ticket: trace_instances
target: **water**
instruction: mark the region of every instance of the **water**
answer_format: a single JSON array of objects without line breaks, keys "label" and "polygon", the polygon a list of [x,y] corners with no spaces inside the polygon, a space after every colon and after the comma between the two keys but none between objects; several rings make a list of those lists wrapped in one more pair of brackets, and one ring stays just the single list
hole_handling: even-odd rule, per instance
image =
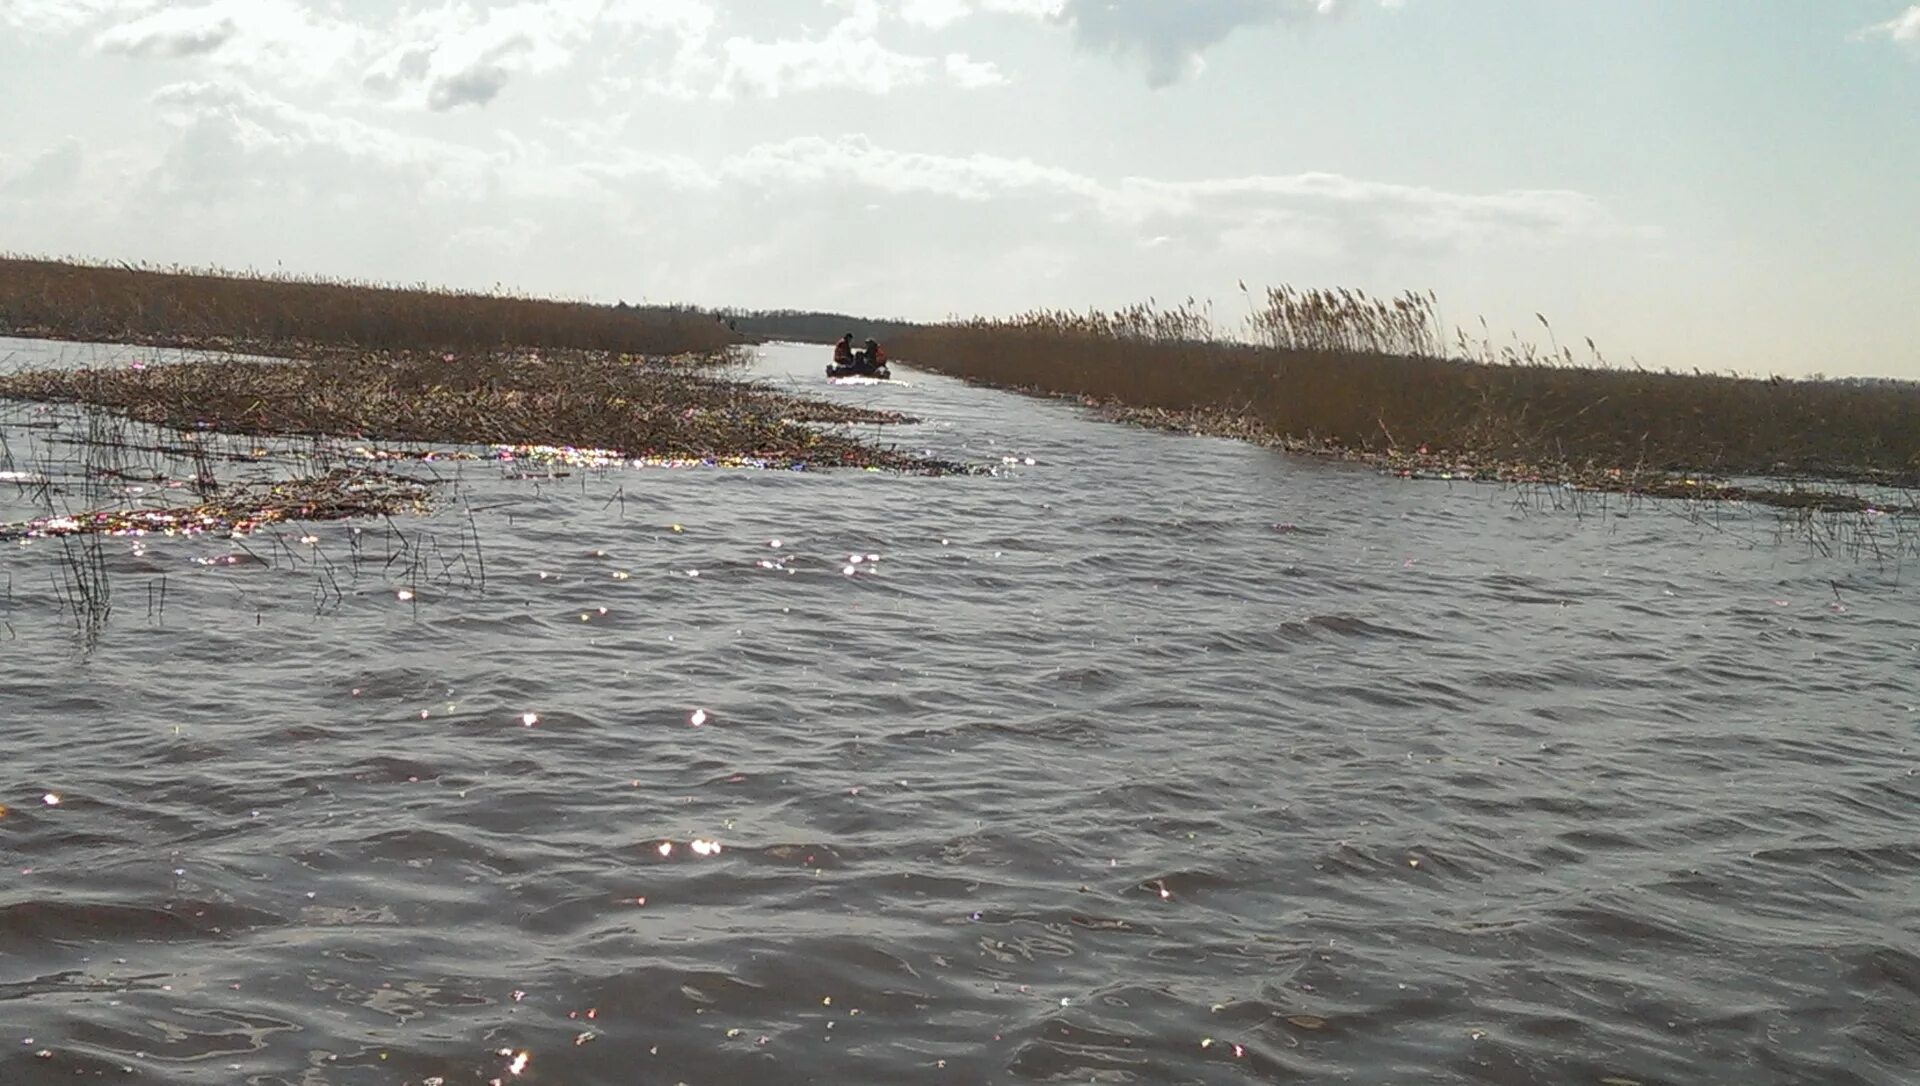
[{"label": "water", "polygon": [[1548,494],[1391,479],[1233,444],[1097,424],[1071,405],[1006,396],[903,370],[904,385],[826,387],[820,349],[770,348],[759,369],[816,393],[923,415],[887,440],[1005,467],[993,478],[653,469],[507,480],[497,464],[453,465],[464,501],[427,520],[289,527],[272,538],[106,540],[114,613],[91,637],[59,613],[60,543],[6,544],[1,617],[0,1082],[525,1083],[1900,1083],[1920,1064],[1920,610],[1902,565],[1781,537],[1771,514],[1595,500],[1555,512]]}]

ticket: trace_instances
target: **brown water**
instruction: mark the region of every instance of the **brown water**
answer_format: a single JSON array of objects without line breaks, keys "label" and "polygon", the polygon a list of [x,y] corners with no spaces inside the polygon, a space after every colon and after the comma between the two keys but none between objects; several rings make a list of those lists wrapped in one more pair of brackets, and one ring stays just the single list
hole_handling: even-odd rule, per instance
[{"label": "brown water", "polygon": [[[106,540],[113,612],[90,632],[59,612],[70,550],[46,539],[0,551],[0,1082],[705,1084],[1122,1082],[1581,1083],[1907,1083],[1920,1067],[1920,613],[1896,536],[1874,537],[1880,557],[1783,531],[1768,513],[1647,504],[1395,480],[1237,445],[1095,424],[1077,410],[906,372],[907,386],[826,387],[817,349],[772,348],[760,368],[821,395],[912,410],[929,420],[893,439],[1006,468],[980,478],[654,469],[512,479],[499,464],[452,464],[448,510],[427,520],[286,527],[277,538]],[[11,412],[4,431],[17,473],[51,457],[50,415]],[[46,500],[19,477],[0,484],[8,520]],[[16,365],[46,348],[10,343]]]}]

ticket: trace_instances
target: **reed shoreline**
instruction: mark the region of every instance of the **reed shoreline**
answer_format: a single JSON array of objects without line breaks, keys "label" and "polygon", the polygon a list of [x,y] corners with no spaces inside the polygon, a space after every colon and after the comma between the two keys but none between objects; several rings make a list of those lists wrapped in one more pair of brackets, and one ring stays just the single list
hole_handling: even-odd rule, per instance
[{"label": "reed shoreline", "polygon": [[1221,330],[1206,307],[1144,305],[1112,313],[1039,311],[1008,319],[951,322],[903,333],[889,347],[901,362],[991,387],[1074,400],[1112,420],[1165,431],[1233,438],[1302,455],[1358,463],[1401,478],[1490,481],[1705,501],[1740,501],[1792,510],[1875,514],[1920,512],[1920,384],[1785,380],[1613,367],[1588,340],[1591,361],[1577,361],[1570,348],[1503,345],[1457,333],[1450,346],[1438,325],[1431,294],[1380,300],[1350,291],[1300,292],[1278,287],[1253,304],[1244,327]]},{"label": "reed shoreline", "polygon": [[[1781,509],[1829,513],[1920,515],[1920,505],[1911,500],[1912,483],[1865,473],[1856,477],[1834,477],[1803,480],[1814,485],[1746,485],[1705,473],[1641,470],[1500,460],[1431,452],[1427,448],[1371,450],[1274,434],[1253,421],[1224,411],[1136,408],[1120,402],[1071,397],[1110,421],[1170,433],[1237,440],[1302,456],[1362,465],[1379,473],[1410,480],[1485,482],[1522,486],[1547,486],[1579,491],[1691,501],[1743,502]],[[1877,499],[1831,489],[1835,483],[1871,486],[1902,495],[1896,499]]]}]

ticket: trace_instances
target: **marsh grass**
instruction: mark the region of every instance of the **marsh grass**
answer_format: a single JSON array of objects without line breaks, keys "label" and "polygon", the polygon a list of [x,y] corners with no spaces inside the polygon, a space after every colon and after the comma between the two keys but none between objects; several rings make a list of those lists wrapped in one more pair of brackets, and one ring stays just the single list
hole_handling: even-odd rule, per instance
[{"label": "marsh grass", "polygon": [[[0,506],[11,522],[0,524],[0,542],[50,551],[46,600],[54,613],[70,616],[83,650],[92,650],[128,589],[145,595],[147,621],[164,624],[170,579],[151,565],[146,550],[164,538],[222,540],[225,552],[195,559],[201,565],[245,564],[313,566],[316,601],[343,598],[342,581],[357,581],[361,565],[333,563],[313,536],[303,532],[298,554],[282,530],[288,522],[377,517],[392,530],[397,515],[424,510],[436,480],[429,471],[412,478],[389,466],[343,462],[339,449],[317,441],[244,439],[197,432],[171,436],[97,408],[16,403],[0,404],[0,440],[7,466]],[[9,573],[7,611],[15,610]],[[403,566],[397,574],[418,577],[419,573]],[[243,600],[251,589],[235,584]]]},{"label": "marsh grass", "polygon": [[1301,292],[1278,287],[1255,299],[1243,327],[1221,331],[1209,309],[1190,300],[1170,308],[1151,303],[1112,313],[1039,311],[1008,319],[955,322],[911,331],[890,344],[894,356],[919,367],[992,385],[1077,397],[1132,422],[1257,440],[1299,451],[1372,460],[1408,473],[1465,471],[1503,478],[1580,479],[1620,489],[1661,485],[1674,476],[1790,476],[1911,486],[1920,481],[1920,386],[1877,387],[1614,368],[1588,340],[1585,363],[1556,341],[1547,349],[1454,333],[1449,350],[1431,295],[1409,294],[1383,301],[1350,291]]},{"label": "marsh grass", "polygon": [[559,446],[608,450],[630,458],[754,460],[781,467],[874,467],[933,473],[966,470],[859,441],[843,429],[846,424],[912,422],[898,413],[806,400],[690,367],[599,352],[502,352],[472,358],[415,352],[288,361],[201,360],[144,367],[30,370],[0,375],[0,398],[34,402],[86,404],[132,420],[178,431],[472,445]]},{"label": "marsh grass", "polygon": [[327,347],[382,349],[489,351],[507,347],[587,349],[650,355],[717,352],[743,340],[715,318],[691,308],[612,306],[499,292],[483,293],[332,280],[324,278],[67,262],[26,257],[0,257],[0,333],[47,338],[291,354]]}]

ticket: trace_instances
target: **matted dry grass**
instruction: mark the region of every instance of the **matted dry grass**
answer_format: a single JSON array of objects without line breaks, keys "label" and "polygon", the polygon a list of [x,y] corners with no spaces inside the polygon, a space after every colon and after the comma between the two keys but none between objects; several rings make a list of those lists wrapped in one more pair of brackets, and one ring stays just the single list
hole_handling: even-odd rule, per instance
[{"label": "matted dry grass", "polygon": [[565,446],[611,450],[634,459],[759,461],[797,467],[872,467],[941,475],[967,468],[861,442],[848,433],[813,425],[910,422],[901,414],[800,399],[689,367],[596,352],[511,352],[472,358],[420,353],[278,362],[238,360],[193,361],[136,368],[25,371],[0,376],[0,399],[89,404],[135,420],[175,429],[258,435],[314,435],[362,440],[474,445]]}]

